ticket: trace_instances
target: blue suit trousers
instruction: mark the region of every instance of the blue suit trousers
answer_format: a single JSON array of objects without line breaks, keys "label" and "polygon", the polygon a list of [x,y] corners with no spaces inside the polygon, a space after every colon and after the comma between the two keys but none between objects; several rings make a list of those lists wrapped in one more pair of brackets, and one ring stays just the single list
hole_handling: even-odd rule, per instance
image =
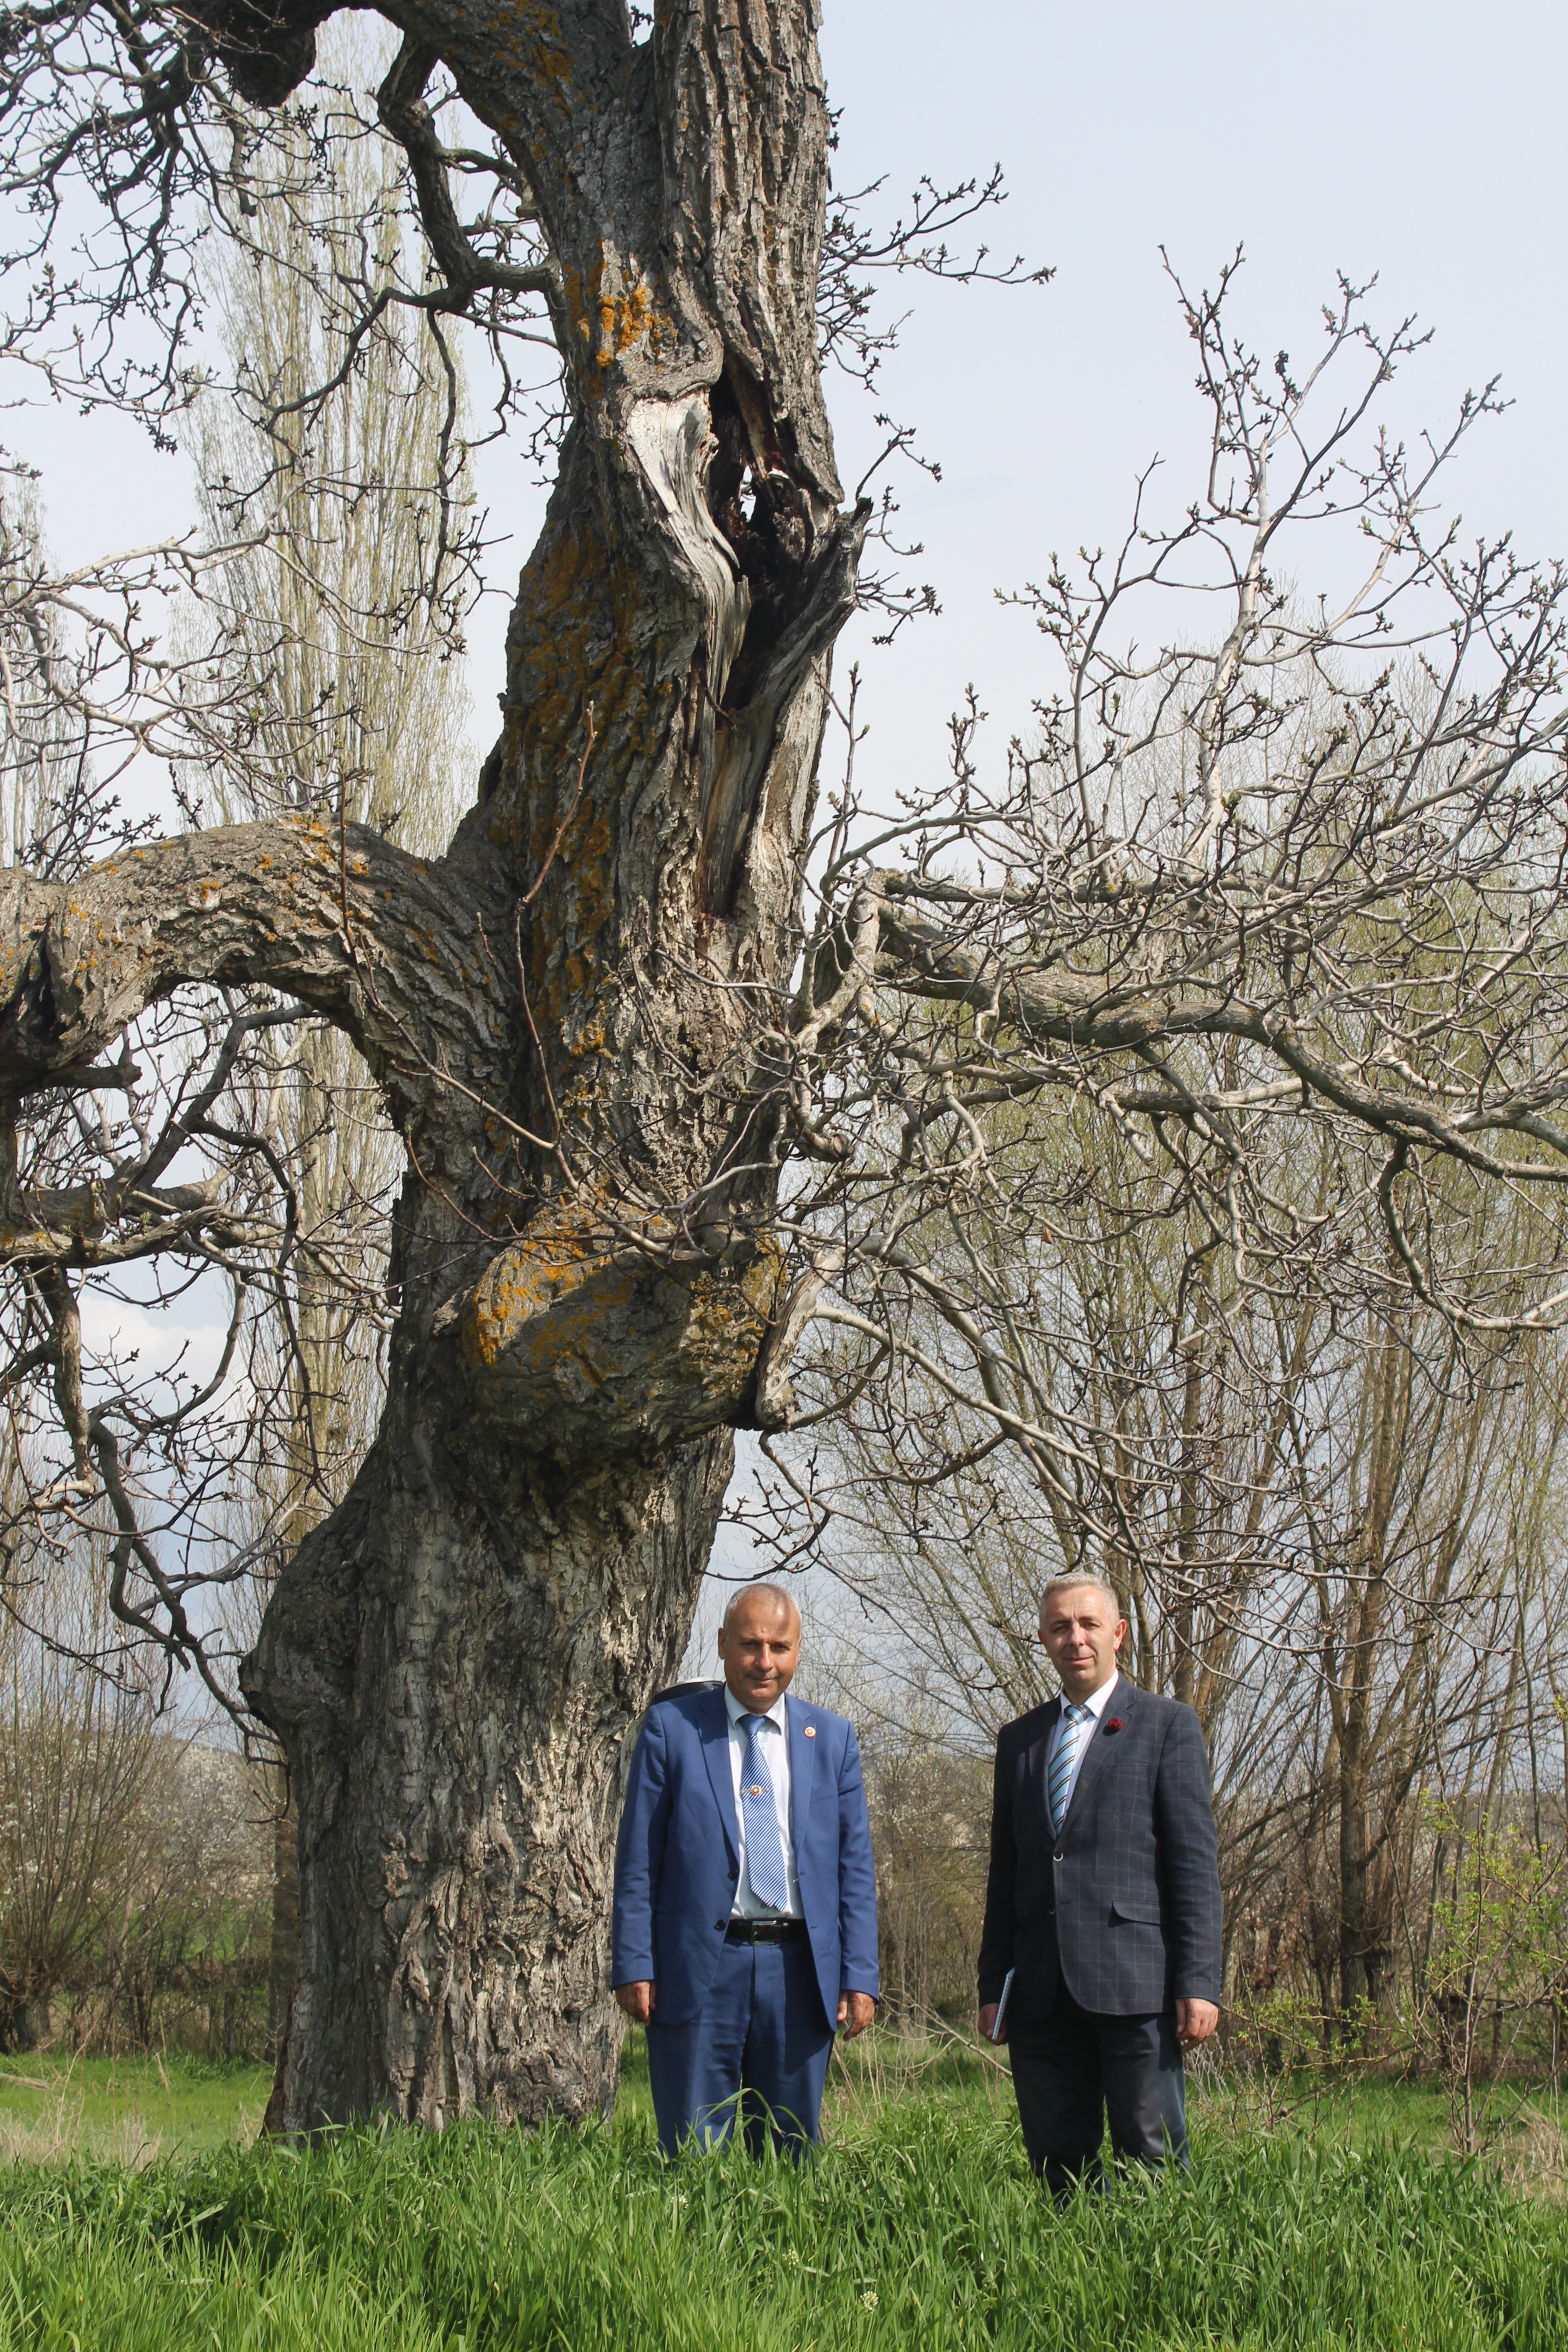
[{"label": "blue suit trousers", "polygon": [[834,2036],[824,2011],[810,1946],[805,1936],[774,1946],[725,1941],[715,1978],[699,2018],[662,2027],[654,2016],[647,2030],[651,2085],[661,2149],[671,2157],[690,2135],[710,2147],[728,2139],[739,2113],[749,2153],[760,2157],[771,2133],[774,2147],[794,2153],[818,2138],[819,2112]]}]

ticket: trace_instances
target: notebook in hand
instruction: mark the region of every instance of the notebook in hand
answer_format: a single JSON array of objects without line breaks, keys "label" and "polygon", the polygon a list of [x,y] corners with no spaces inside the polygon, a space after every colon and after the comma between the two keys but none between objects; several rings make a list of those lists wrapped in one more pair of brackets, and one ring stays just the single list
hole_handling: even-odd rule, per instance
[{"label": "notebook in hand", "polygon": [[1010,1968],[1005,1977],[998,2003],[990,2038],[994,2043],[1000,2042],[1004,2032],[1011,1990],[1016,1971]]}]

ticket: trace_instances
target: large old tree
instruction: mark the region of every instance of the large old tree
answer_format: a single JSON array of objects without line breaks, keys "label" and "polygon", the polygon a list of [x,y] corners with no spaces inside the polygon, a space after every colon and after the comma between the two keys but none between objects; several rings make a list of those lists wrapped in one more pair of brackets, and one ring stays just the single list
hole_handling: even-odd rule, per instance
[{"label": "large old tree", "polygon": [[[300,1805],[300,1957],[279,2102],[289,2129],[382,2110],[436,2126],[473,2106],[502,2120],[588,2112],[612,2095],[618,2044],[604,1937],[618,1743],[681,1653],[741,1428],[787,1423],[789,1354],[812,1312],[846,1337],[857,1387],[901,1360],[974,1420],[959,1445],[1009,1444],[1073,1546],[1136,1546],[1138,1469],[1035,1364],[1016,1264],[985,1262],[957,1213],[986,1177],[985,1118],[1072,1095],[1090,1092],[1215,1237],[1283,1296],[1310,1265],[1342,1260],[1350,1196],[1382,1218],[1384,1275],[1474,1324],[1489,1302],[1447,1304],[1419,1191],[1422,1154],[1446,1153],[1477,1178],[1554,1183],[1562,1173],[1559,584],[1426,534],[1427,477],[1391,448],[1351,466],[1345,441],[1412,339],[1372,337],[1347,288],[1324,361],[1364,361],[1361,388],[1313,441],[1302,419],[1318,377],[1262,379],[1205,303],[1187,308],[1215,427],[1208,489],[1168,536],[1139,535],[1080,586],[1055,573],[1038,601],[1067,678],[1034,753],[987,797],[959,729],[952,783],[858,851],[849,803],[830,823],[803,916],[833,643],[853,606],[868,510],[845,509],[819,373],[830,131],[810,0],[660,0],[647,31],[616,0],[385,5],[403,42],[376,101],[416,192],[429,272],[396,296],[437,318],[541,301],[564,371],[567,421],[545,529],[522,573],[509,635],[502,729],[447,856],[423,861],[331,809],[127,846],[68,880],[20,872],[5,887],[0,1072],[17,1144],[3,1168],[7,1259],[26,1302],[13,1372],[50,1391],[71,1459],[37,1507],[100,1512],[121,1612],[191,1652],[201,1635],[135,1513],[121,1423],[81,1383],[76,1270],[204,1240],[221,1262],[235,1213],[173,1168],[214,1097],[76,1190],[29,1181],[26,1135],[80,1090],[132,1085],[127,1032],[183,989],[311,1011],[365,1056],[407,1148],[391,1264],[395,1318],[382,1428],[348,1496],[288,1562],[241,1680],[287,1753]],[[21,358],[85,304],[105,339],[42,361],[94,397],[174,398],[181,204],[243,223],[247,141],[310,75],[321,6],[208,0],[180,16],[67,3],[4,18],[10,184],[31,191],[40,237],[95,195],[118,240],[96,278],[39,278],[12,342]],[[1230,603],[1218,651],[1112,659],[1120,602],[1190,560]],[[1372,537],[1371,568],[1347,604],[1300,615],[1273,579],[1281,521],[1349,511]],[[1315,1209],[1271,1192],[1257,1125],[1288,1117],[1357,1139]],[[1426,598],[1423,658],[1381,662],[1393,596]],[[494,149],[447,144],[426,97],[446,78]],[[1064,1211],[1013,1192],[1031,1246]],[[122,367],[108,354],[127,320],[146,338]]]},{"label": "large old tree", "polygon": [[[14,1101],[98,1064],[143,1007],[186,982],[264,984],[323,1013],[355,1042],[384,1086],[410,1157],[394,1247],[399,1313],[383,1430],[344,1507],[300,1548],[272,1602],[245,1689],[286,1745],[299,1791],[301,1952],[287,2064],[286,2118],[293,2126],[384,2108],[436,2124],[476,2104],[500,2119],[592,2109],[613,2084],[616,2047],[602,1952],[615,1745],[681,1647],[774,1299],[774,1261],[705,1181],[721,1153],[737,1088],[713,1086],[746,1031],[752,987],[778,981],[795,950],[798,853],[810,820],[829,647],[851,608],[863,520],[844,512],[818,372],[816,306],[830,133],[810,5],[674,7],[636,45],[620,0],[589,5],[410,10],[380,111],[411,154],[434,256],[448,284],[524,274],[481,259],[463,232],[422,92],[439,62],[509,158],[549,247],[528,280],[545,294],[568,375],[572,415],[544,532],[523,573],[510,631],[504,727],[448,856],[429,864],[328,817],[226,828],[131,850],[68,886],[14,885],[5,930],[4,1082]],[[210,41],[234,89],[254,107],[283,100],[311,67],[319,7],[212,8],[207,26],[144,26],[139,97],[152,129],[171,141]],[[68,28],[45,10],[6,24],[12,68],[45,73]],[[83,1480],[110,1445],[68,1402]],[[69,1322],[68,1274],[52,1267],[46,1295]]]}]

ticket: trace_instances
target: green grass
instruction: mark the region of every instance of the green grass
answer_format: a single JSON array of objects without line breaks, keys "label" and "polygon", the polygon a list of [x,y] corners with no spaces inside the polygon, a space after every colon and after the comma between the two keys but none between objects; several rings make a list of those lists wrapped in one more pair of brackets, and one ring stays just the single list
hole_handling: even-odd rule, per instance
[{"label": "green grass", "polygon": [[611,2126],[505,2134],[470,2124],[441,2137],[350,2133],[313,2152],[218,2147],[134,2169],[82,2158],[0,2169],[0,2351],[125,2352],[879,2352],[879,2347],[1143,2352],[1318,2352],[1331,2344],[1414,2352],[1560,2352],[1568,2342],[1568,2211],[1557,2201],[1518,2199],[1497,2175],[1374,2137],[1237,2134],[1213,2116],[1198,2134],[1194,2176],[1142,2183],[1058,2215],[1042,2202],[1024,2166],[1008,2097],[960,2059],[932,2069],[922,2097],[870,2063],[834,2097],[831,2144],[800,2171],[727,2154],[665,2167],[656,2155],[640,2053],[632,2052],[621,2108]]},{"label": "green grass", "polygon": [[129,2165],[255,2138],[270,2088],[270,2071],[244,2063],[216,2063],[184,2055],[72,2060],[46,2056],[0,2057],[0,2161],[46,2162],[77,2152]]}]

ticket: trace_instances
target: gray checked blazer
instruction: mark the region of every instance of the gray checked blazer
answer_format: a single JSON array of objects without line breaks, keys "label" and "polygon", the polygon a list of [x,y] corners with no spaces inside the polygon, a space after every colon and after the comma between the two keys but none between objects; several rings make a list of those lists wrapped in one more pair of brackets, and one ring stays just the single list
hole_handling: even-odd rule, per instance
[{"label": "gray checked blazer", "polygon": [[1222,1904],[1207,1763],[1198,1718],[1190,1706],[1142,1692],[1121,1675],[1084,1755],[1060,1835],[1052,1837],[1047,1800],[1047,1753],[1061,1706],[1058,1698],[1004,1727],[997,1743],[987,1901],[978,1966],[980,2005],[998,2000],[1009,1967],[1016,1969],[1008,2020],[1026,2023],[1049,2015],[1061,1984],[1083,2011],[1117,2016],[1169,2012],[1176,1998],[1220,1999]]}]

